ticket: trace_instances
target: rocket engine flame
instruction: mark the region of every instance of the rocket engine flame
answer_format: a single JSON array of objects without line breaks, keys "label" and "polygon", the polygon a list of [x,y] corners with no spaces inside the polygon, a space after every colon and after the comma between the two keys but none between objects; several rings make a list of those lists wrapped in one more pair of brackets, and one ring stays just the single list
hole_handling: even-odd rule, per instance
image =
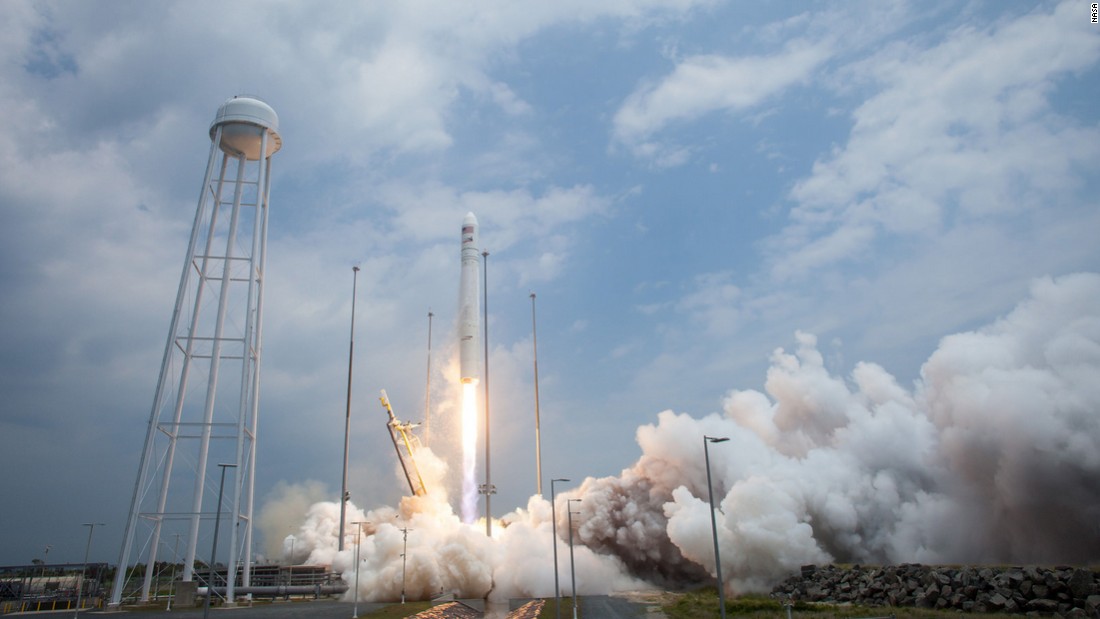
[{"label": "rocket engine flame", "polygon": [[462,503],[461,510],[463,523],[473,523],[476,518],[478,494],[476,479],[476,454],[478,425],[476,405],[477,400],[476,395],[477,379],[462,382],[462,437],[463,471]]}]

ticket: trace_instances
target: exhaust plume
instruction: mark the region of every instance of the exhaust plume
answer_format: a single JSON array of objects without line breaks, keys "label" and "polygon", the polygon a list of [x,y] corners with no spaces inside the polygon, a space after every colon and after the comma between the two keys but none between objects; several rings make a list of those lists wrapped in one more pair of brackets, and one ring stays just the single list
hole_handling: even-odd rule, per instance
[{"label": "exhaust plume", "polygon": [[[876,363],[858,363],[847,378],[828,373],[814,335],[797,332],[794,351],[775,350],[763,390],[733,390],[723,399],[723,410],[700,418],[665,410],[635,433],[643,455],[619,476],[585,480],[577,489],[558,494],[559,556],[567,556],[567,499],[582,498],[575,536],[579,593],[684,585],[712,580],[715,571],[702,443],[704,434],[731,439],[710,449],[725,588],[734,593],[767,589],[805,564],[833,561],[868,563],[1090,563],[1100,559],[1100,382],[1100,274],[1079,274],[1035,281],[1029,298],[1004,317],[980,329],[943,338],[909,389]],[[360,560],[362,599],[396,599],[400,591],[401,526],[410,528],[408,594],[420,598],[451,590],[464,597],[553,596],[550,505],[540,497],[502,518],[491,541],[454,515],[444,493],[403,500],[399,509],[353,510],[354,518],[375,522],[365,530]],[[334,503],[316,503],[296,537],[298,545],[311,544],[309,562],[330,563],[354,583],[354,548],[336,553]],[[442,481],[445,465],[432,467]]]}]

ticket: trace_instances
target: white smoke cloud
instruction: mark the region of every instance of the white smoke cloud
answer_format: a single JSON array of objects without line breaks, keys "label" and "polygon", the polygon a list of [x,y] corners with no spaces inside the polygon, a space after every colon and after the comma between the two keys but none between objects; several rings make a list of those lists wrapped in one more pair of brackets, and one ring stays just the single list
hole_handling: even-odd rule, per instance
[{"label": "white smoke cloud", "polygon": [[[860,362],[846,378],[828,373],[814,335],[797,333],[794,353],[779,349],[773,355],[763,391],[731,391],[723,401],[723,413],[697,418],[667,410],[636,431],[643,456],[618,477],[592,478],[557,497],[556,514],[563,590],[568,593],[568,508],[573,507],[579,594],[703,582],[715,574],[703,436],[729,438],[709,446],[724,585],[732,592],[766,589],[804,564],[835,560],[866,563],[935,562],[1089,563],[1100,557],[1100,380],[1100,274],[1079,274],[1035,282],[1030,297],[1004,318],[978,330],[946,337],[922,368],[921,379],[908,390],[879,365]],[[462,525],[442,493],[404,500],[399,508],[351,512],[366,521],[359,560],[362,599],[397,599],[401,590],[402,528],[409,528],[406,594],[422,598],[442,592],[497,598],[553,595],[551,506],[539,496],[498,522],[491,541],[480,524]],[[354,581],[354,539],[342,553],[336,553],[335,503],[315,504],[295,537],[311,563],[330,563],[350,583]],[[428,468],[442,481],[446,468],[438,458]]]},{"label": "white smoke cloud", "polygon": [[296,549],[289,539],[296,531],[303,521],[313,505],[328,495],[327,487],[322,482],[310,481],[299,484],[290,484],[280,480],[273,488],[258,511],[257,525],[265,542],[264,550],[267,556],[273,559],[285,558],[289,560]]}]

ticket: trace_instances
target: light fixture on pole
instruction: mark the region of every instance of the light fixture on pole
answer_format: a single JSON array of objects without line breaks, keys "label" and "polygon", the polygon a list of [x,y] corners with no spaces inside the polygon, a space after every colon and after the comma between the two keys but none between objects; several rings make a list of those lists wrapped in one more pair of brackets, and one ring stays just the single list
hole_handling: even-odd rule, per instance
[{"label": "light fixture on pole", "polygon": [[551,493],[553,541],[554,573],[555,599],[556,601],[555,606],[557,610],[557,619],[560,619],[560,594],[559,575],[557,551],[556,517],[555,498],[555,491],[554,484],[558,482],[569,482],[570,479],[563,478],[551,479]]},{"label": "light fixture on pole", "polygon": [[540,497],[543,496],[542,486],[541,455],[540,416],[539,388],[538,375],[537,344],[537,338],[535,304],[536,294],[531,291],[530,296],[532,307],[532,328],[533,342],[534,376],[535,414],[535,433],[536,443],[535,447],[537,484],[537,493]]},{"label": "light fixture on pole", "polygon": [[[209,574],[207,584],[207,593],[204,604],[204,619],[208,618],[211,601],[214,591],[214,576],[217,546],[224,485],[225,472],[227,468],[236,468],[236,464],[219,463],[218,466],[221,467],[221,475],[213,539],[212,543],[211,560],[209,564]],[[227,565],[227,581],[230,576],[229,572],[229,567]]]},{"label": "light fixture on pole", "polygon": [[171,607],[174,581],[176,574],[176,564],[178,561],[178,547],[180,534],[176,533],[175,536],[175,544],[173,554],[173,558],[172,573],[170,583],[168,599],[166,607],[166,611],[171,611]]},{"label": "light fixture on pole", "polygon": [[427,368],[426,373],[425,408],[424,425],[424,445],[430,445],[430,409],[431,361],[432,335],[432,320],[434,315],[429,307],[428,316]]},{"label": "light fixture on pole", "polygon": [[574,513],[571,508],[571,503],[576,502],[581,502],[581,499],[568,499],[567,504],[569,531],[570,556],[572,587],[573,609],[573,619],[577,619],[577,600],[573,543],[573,533],[572,516]]},{"label": "light fixture on pole", "polygon": [[492,538],[491,495],[497,491],[491,482],[490,457],[490,416],[489,393],[489,355],[488,332],[487,287],[487,259],[490,253],[485,249],[481,254],[483,258],[483,276],[482,280],[483,292],[483,323],[484,345],[484,370],[483,374],[484,390],[485,424],[485,482],[479,490],[486,496],[486,536]]},{"label": "light fixture on pole", "polygon": [[[46,566],[48,562],[48,554],[53,545],[46,544],[44,550],[44,556],[42,562],[41,576],[44,580],[46,572]],[[26,594],[30,594],[33,590],[31,586],[32,582],[29,578]],[[26,595],[22,596],[25,600]]]},{"label": "light fixture on pole", "polygon": [[712,530],[718,587],[718,592],[721,618],[725,619],[724,585],[721,570],[721,564],[717,532],[713,493],[709,457],[709,443],[719,443],[729,441],[728,437],[724,437],[718,438],[714,437],[704,436],[704,446],[707,477],[708,492],[712,525]]},{"label": "light fixture on pole", "polygon": [[343,551],[345,543],[344,538],[345,533],[346,505],[349,498],[348,489],[348,463],[350,436],[350,416],[352,393],[352,370],[354,354],[354,334],[357,275],[360,270],[359,266],[353,266],[353,289],[351,314],[351,331],[349,343],[348,380],[346,407],[345,432],[342,484],[340,503],[340,515],[338,545],[338,551]]},{"label": "light fixture on pole", "polygon": [[86,567],[89,559],[90,547],[92,539],[92,535],[96,526],[105,526],[105,523],[82,523],[82,526],[89,527],[88,539],[86,547],[86,551],[81,573],[81,577],[78,586],[78,596],[76,610],[74,613],[74,618],[78,617],[78,614],[81,609],[82,597]]},{"label": "light fixture on pole", "polygon": [[405,605],[406,595],[406,576],[407,554],[407,542],[408,532],[413,529],[403,528],[401,530],[403,534],[403,552],[401,556],[403,560],[402,571],[402,582],[401,603]]},{"label": "light fixture on pole", "polygon": [[366,521],[350,523],[357,526],[357,537],[355,557],[355,585],[354,600],[353,615],[352,619],[358,619],[358,603],[360,562],[359,562],[362,526],[364,524],[370,524]]}]

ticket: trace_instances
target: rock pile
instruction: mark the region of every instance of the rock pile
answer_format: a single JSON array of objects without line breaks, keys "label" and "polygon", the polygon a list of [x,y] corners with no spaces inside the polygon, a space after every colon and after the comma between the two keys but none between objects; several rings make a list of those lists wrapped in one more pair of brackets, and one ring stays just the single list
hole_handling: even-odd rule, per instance
[{"label": "rock pile", "polygon": [[803,566],[801,573],[777,585],[772,592],[773,597],[809,602],[846,603],[871,606],[911,606],[948,611],[1024,613],[1035,616],[1050,616],[1056,613],[1064,617],[1100,619],[1100,574],[1088,569],[1069,567],[956,567],[903,564],[898,566],[872,567]]}]

